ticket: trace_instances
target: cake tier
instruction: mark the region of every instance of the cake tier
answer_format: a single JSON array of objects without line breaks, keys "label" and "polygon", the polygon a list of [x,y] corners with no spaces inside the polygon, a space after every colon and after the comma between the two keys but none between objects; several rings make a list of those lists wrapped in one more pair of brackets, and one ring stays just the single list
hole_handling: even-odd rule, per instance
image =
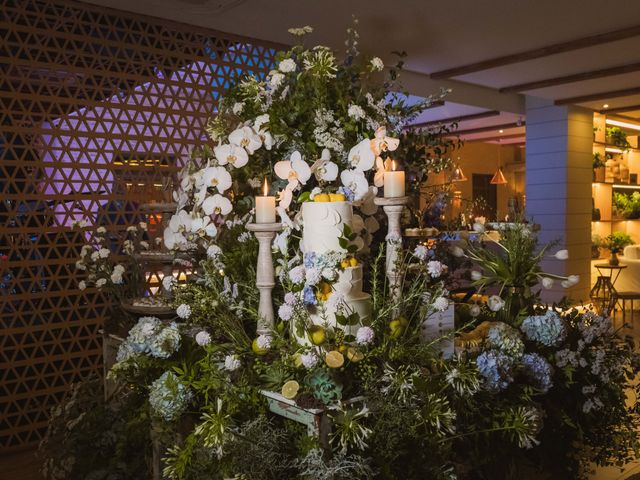
[{"label": "cake tier", "polygon": [[355,335],[358,329],[363,325],[369,325],[371,316],[371,308],[370,295],[361,292],[359,298],[353,298],[345,302],[347,307],[343,307],[343,315],[347,316],[354,312],[358,314],[360,321],[356,325],[346,326],[340,325],[335,318],[336,311],[323,310],[322,304],[318,306],[315,312],[310,313],[310,318],[314,325],[320,325],[342,330],[348,335]]},{"label": "cake tier", "polygon": [[349,267],[344,270],[339,272],[338,279],[333,285],[333,290],[337,293],[343,295],[346,301],[362,298],[364,294],[363,291],[363,269],[362,264],[354,267]]},{"label": "cake tier", "polygon": [[339,244],[339,239],[343,233],[343,228],[345,224],[351,226],[353,213],[351,203],[347,202],[305,202],[302,206],[303,232],[302,241],[302,247],[305,252],[311,252],[322,253],[334,251],[335,252],[344,252],[344,250]]}]

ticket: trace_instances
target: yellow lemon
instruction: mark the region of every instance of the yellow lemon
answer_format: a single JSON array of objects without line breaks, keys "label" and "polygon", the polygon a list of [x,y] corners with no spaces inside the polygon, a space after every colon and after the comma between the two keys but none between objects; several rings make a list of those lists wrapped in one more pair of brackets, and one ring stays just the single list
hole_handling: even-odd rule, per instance
[{"label": "yellow lemon", "polygon": [[400,337],[405,331],[408,325],[408,320],[403,317],[398,317],[389,323],[390,334],[391,338],[396,339]]},{"label": "yellow lemon", "polygon": [[345,195],[340,193],[337,193],[333,194],[329,194],[330,200],[332,202],[344,202],[346,199]]},{"label": "yellow lemon", "polygon": [[257,338],[253,340],[252,345],[252,349],[255,354],[260,355],[264,355],[269,352],[268,351],[267,349],[261,348],[259,347],[257,342]]},{"label": "yellow lemon", "polygon": [[314,202],[329,202],[330,200],[330,198],[328,194],[316,194],[314,198]]},{"label": "yellow lemon", "polygon": [[325,361],[327,365],[331,368],[339,368],[344,365],[344,356],[338,351],[334,350],[327,353],[325,357]]},{"label": "yellow lemon", "polygon": [[281,392],[282,396],[287,399],[291,399],[295,398],[298,393],[300,387],[297,381],[291,380],[285,383],[282,388]]},{"label": "yellow lemon", "polygon": [[352,362],[356,363],[360,361],[364,358],[364,354],[360,351],[357,349],[353,347],[349,347],[347,350],[347,358]]},{"label": "yellow lemon", "polygon": [[343,344],[338,347],[338,351],[343,354],[347,352],[349,347],[346,345]]},{"label": "yellow lemon", "polygon": [[294,365],[296,368],[300,368],[303,366],[300,353],[295,353],[292,357]]},{"label": "yellow lemon", "polygon": [[350,265],[350,261],[347,257],[347,259],[342,260],[340,266],[341,264],[341,268],[344,269],[348,268]]},{"label": "yellow lemon", "polygon": [[329,294],[332,292],[332,288],[331,285],[325,282],[321,282],[319,286],[321,293],[325,295]]},{"label": "yellow lemon", "polygon": [[358,264],[358,260],[356,258],[352,257],[349,260],[350,266],[353,267],[357,266]]},{"label": "yellow lemon", "polygon": [[311,342],[315,345],[322,345],[326,340],[326,331],[322,326],[314,325],[309,328],[309,335]]}]

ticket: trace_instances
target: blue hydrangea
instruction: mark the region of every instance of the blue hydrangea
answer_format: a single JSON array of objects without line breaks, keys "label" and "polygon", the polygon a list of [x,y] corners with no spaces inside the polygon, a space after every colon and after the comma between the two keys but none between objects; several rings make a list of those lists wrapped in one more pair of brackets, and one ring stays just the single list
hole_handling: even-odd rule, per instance
[{"label": "blue hydrangea", "polygon": [[181,336],[176,322],[166,326],[157,317],[141,317],[138,322],[129,332],[127,339],[120,345],[116,359],[119,362],[125,361],[137,355],[148,355],[157,358],[167,359],[180,348]]},{"label": "blue hydrangea", "polygon": [[522,362],[524,373],[533,383],[535,387],[545,393],[553,386],[552,375],[553,371],[551,366],[545,358],[535,353],[528,353],[523,356]]},{"label": "blue hydrangea", "polygon": [[518,331],[512,327],[504,323],[495,323],[489,330],[486,341],[488,347],[499,351],[515,359],[519,359],[524,352],[524,344]]},{"label": "blue hydrangea", "polygon": [[548,311],[543,315],[526,317],[520,328],[528,340],[534,341],[546,346],[556,346],[562,342],[566,337],[567,333],[566,327],[563,319],[556,313],[552,311]]},{"label": "blue hydrangea", "polygon": [[303,261],[305,268],[313,268],[317,259],[317,254],[314,252],[308,252],[304,253]]},{"label": "blue hydrangea", "polygon": [[506,389],[513,380],[513,369],[514,363],[513,358],[498,350],[488,350],[480,354],[476,359],[477,368],[483,380],[482,383],[484,389],[494,392]]},{"label": "blue hydrangea", "polygon": [[191,392],[179,380],[172,372],[167,371],[160,377],[152,383],[150,389],[149,402],[152,410],[155,415],[167,421],[172,421],[177,419],[186,409],[192,398]]},{"label": "blue hydrangea", "polygon": [[337,193],[341,193],[345,196],[348,201],[352,202],[355,200],[355,196],[353,191],[349,188],[344,186],[342,186],[338,188]]},{"label": "blue hydrangea", "polygon": [[305,286],[303,292],[303,303],[308,306],[313,306],[317,305],[317,299],[314,290],[309,286]]}]

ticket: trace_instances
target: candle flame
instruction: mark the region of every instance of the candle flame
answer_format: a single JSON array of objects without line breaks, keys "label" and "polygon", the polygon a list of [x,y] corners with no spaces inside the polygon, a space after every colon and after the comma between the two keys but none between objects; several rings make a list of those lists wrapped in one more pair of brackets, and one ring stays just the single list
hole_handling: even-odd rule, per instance
[{"label": "candle flame", "polygon": [[269,188],[269,186],[266,178],[265,176],[263,188],[263,192],[264,196],[268,196]]},{"label": "candle flame", "polygon": [[392,166],[392,171],[396,171],[396,164],[395,160],[392,160],[391,168]]}]

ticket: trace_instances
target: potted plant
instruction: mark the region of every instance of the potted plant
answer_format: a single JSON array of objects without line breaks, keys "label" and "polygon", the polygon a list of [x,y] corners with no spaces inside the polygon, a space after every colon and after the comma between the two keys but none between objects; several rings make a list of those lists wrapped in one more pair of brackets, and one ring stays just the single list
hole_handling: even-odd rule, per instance
[{"label": "potted plant", "polygon": [[593,170],[594,168],[593,178],[594,182],[605,182],[605,164],[600,153],[596,151],[593,155]]},{"label": "potted plant", "polygon": [[627,139],[627,134],[622,130],[618,127],[608,127],[606,130],[606,143],[611,144],[623,150],[628,150],[631,146]]},{"label": "potted plant", "polygon": [[592,234],[591,241],[592,241],[591,246],[591,258],[594,259],[598,259],[600,256],[600,248],[602,245],[602,238],[597,234]]},{"label": "potted plant", "polygon": [[623,250],[627,246],[633,244],[631,237],[627,234],[623,232],[614,232],[604,239],[603,246],[611,252],[611,256],[609,260],[609,264],[613,266],[619,265],[619,260],[617,254]]}]

